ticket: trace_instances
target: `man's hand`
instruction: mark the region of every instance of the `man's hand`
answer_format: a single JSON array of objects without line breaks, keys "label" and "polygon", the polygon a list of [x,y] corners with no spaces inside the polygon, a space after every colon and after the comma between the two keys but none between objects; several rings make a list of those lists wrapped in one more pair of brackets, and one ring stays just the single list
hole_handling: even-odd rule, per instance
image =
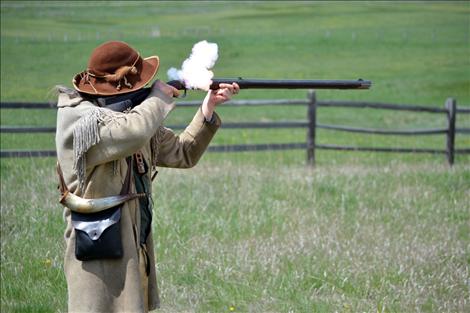
[{"label": "man's hand", "polygon": [[202,112],[206,120],[209,121],[212,119],[212,115],[214,111],[216,106],[227,101],[231,99],[232,96],[238,93],[240,89],[238,83],[234,83],[230,84],[220,84],[219,89],[215,90],[209,90],[203,102],[202,107]]},{"label": "man's hand", "polygon": [[180,93],[179,92],[177,89],[172,86],[165,83],[159,80],[157,80],[152,84],[151,88],[151,92],[150,95],[151,95],[156,91],[158,90],[163,93],[169,97],[178,97]]}]

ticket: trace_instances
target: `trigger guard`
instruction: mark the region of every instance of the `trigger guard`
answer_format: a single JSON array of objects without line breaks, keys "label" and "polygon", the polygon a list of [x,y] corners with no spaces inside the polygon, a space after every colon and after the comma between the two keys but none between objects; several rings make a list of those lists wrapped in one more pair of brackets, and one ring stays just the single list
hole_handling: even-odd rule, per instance
[{"label": "trigger guard", "polygon": [[187,96],[187,89],[185,89],[187,88],[183,89],[184,93],[182,95],[175,97],[179,99],[184,98]]}]

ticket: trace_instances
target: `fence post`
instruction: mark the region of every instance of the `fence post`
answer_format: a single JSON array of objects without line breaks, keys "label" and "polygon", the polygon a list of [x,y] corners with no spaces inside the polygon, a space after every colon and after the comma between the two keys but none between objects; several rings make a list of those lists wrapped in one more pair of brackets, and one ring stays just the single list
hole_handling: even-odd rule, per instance
[{"label": "fence post", "polygon": [[452,98],[448,98],[446,101],[445,107],[447,110],[447,117],[448,121],[447,130],[447,137],[446,150],[447,160],[450,166],[454,165],[455,143],[455,135],[456,113],[456,100]]},{"label": "fence post", "polygon": [[315,144],[316,122],[316,95],[314,90],[310,90],[308,93],[308,99],[309,99],[307,116],[308,120],[307,143],[307,166],[315,166]]}]

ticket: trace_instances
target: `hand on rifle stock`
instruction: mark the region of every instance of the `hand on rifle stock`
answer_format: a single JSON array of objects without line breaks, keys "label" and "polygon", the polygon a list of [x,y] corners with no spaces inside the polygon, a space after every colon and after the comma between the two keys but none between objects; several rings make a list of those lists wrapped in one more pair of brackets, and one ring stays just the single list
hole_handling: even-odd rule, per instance
[{"label": "hand on rifle stock", "polygon": [[180,93],[176,88],[163,82],[159,80],[157,80],[152,84],[151,89],[151,94],[157,90],[158,90],[163,93],[169,97],[178,97]]},{"label": "hand on rifle stock", "polygon": [[230,100],[232,96],[238,94],[240,88],[237,83],[227,84],[223,83],[219,85],[219,89],[213,90],[209,90],[203,102],[202,107],[202,111],[206,119],[206,120],[210,120],[214,111],[216,106],[220,104]]}]

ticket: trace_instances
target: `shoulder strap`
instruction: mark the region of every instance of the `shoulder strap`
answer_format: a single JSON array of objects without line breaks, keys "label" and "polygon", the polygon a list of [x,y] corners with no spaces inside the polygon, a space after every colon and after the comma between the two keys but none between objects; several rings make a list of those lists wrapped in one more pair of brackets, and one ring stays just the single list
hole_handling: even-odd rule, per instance
[{"label": "shoulder strap", "polygon": [[58,188],[63,196],[68,190],[67,186],[63,177],[63,173],[60,166],[59,162],[57,160],[56,169],[59,179],[59,184]]}]

